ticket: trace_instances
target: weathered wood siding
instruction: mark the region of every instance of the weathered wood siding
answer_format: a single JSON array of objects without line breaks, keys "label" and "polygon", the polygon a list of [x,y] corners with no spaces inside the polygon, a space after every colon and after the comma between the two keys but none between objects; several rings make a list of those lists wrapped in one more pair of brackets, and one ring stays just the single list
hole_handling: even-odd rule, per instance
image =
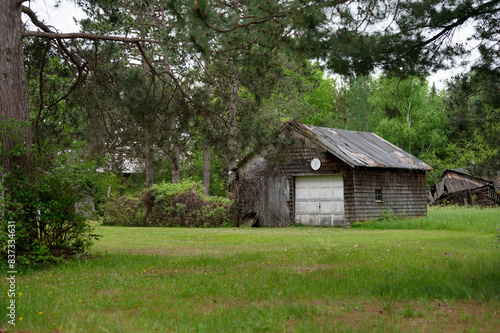
[{"label": "weathered wood siding", "polygon": [[500,204],[500,197],[495,191],[494,187],[491,185],[487,185],[481,187],[448,193],[443,194],[439,199],[434,202],[434,205],[452,204],[450,205],[456,204],[461,206],[465,205],[469,205],[471,206],[476,205],[484,207],[492,207],[496,206]]},{"label": "weathered wood siding", "polygon": [[[389,208],[394,215],[403,214],[410,216],[427,216],[426,178],[425,171],[413,171],[398,169],[388,169],[378,168],[374,169],[368,168],[358,168],[354,170],[355,216],[355,220],[360,221],[379,218],[381,212]],[[382,202],[376,202],[375,196],[375,189],[382,189]]]}]

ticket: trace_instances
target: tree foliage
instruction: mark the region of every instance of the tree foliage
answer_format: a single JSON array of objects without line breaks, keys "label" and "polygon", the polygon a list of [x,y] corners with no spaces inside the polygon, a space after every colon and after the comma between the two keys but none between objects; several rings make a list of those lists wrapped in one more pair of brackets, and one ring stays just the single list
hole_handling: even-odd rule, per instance
[{"label": "tree foliage", "polygon": [[[323,57],[331,70],[346,75],[366,75],[372,73],[377,67],[396,76],[424,75],[435,70],[449,68],[478,45],[481,53],[481,66],[498,70],[498,21],[500,13],[500,4],[494,0],[487,1],[477,0],[457,1],[453,0],[401,1],[380,1],[363,0],[359,1],[344,1],[337,5],[328,1],[323,4],[328,19],[321,27],[322,38],[318,40],[318,49],[322,51]],[[467,41],[470,47],[460,40],[452,40],[455,34],[466,32],[469,28],[471,32]]]},{"label": "tree foliage", "polygon": [[456,77],[448,84],[448,95],[445,101],[446,111],[449,122],[450,129],[455,135],[455,147],[461,157],[460,161],[465,165],[476,165],[484,167],[476,171],[480,173],[485,172],[495,174],[500,168],[499,156],[500,136],[500,77],[489,71],[477,71]]}]

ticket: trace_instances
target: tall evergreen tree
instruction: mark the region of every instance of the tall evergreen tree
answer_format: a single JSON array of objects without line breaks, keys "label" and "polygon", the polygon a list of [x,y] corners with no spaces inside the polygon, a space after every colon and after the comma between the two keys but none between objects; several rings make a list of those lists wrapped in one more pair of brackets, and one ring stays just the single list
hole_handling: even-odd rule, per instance
[{"label": "tall evergreen tree", "polygon": [[477,165],[475,172],[496,174],[500,168],[499,153],[500,141],[500,76],[491,71],[478,70],[456,77],[448,83],[448,93],[445,103],[445,108],[449,126],[455,147],[452,158],[455,163],[459,163],[463,166]]}]

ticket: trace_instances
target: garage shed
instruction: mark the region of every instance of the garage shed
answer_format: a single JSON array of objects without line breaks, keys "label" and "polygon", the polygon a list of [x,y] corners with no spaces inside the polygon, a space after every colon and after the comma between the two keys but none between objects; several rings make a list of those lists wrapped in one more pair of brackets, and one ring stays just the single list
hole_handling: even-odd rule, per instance
[{"label": "garage shed", "polygon": [[428,165],[373,133],[342,130],[305,125],[295,121],[284,123],[282,130],[283,135],[292,143],[280,149],[272,145],[261,147],[242,160],[237,166],[237,183],[233,187],[233,191],[240,204],[242,214],[240,221],[265,227],[288,226],[295,222],[308,225],[324,226],[347,225],[353,222],[379,218],[382,212],[389,210],[393,214],[406,214],[410,216],[425,216],[427,212],[426,171],[431,170]]}]

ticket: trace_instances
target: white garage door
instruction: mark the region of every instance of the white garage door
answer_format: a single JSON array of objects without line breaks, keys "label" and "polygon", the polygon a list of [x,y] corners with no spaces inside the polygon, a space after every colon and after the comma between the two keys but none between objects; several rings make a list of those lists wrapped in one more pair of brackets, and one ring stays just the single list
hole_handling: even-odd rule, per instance
[{"label": "white garage door", "polygon": [[341,175],[336,176],[303,176],[295,178],[295,214],[296,222],[308,225],[327,226],[331,226],[337,223],[344,222],[344,200],[343,179]]}]

